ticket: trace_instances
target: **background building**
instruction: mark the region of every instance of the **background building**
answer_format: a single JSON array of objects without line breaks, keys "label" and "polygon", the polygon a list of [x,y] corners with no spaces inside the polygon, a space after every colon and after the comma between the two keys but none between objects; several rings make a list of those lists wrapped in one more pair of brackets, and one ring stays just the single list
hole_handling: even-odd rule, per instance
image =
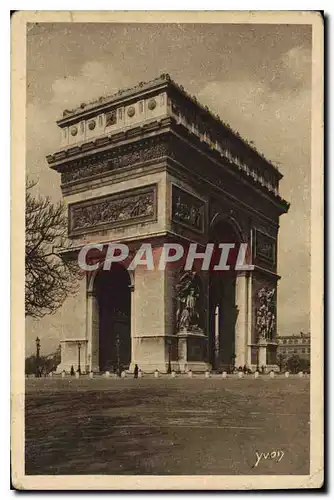
[{"label": "background building", "polygon": [[294,355],[304,359],[310,360],[310,352],[311,344],[310,333],[299,332],[299,334],[295,334],[287,336],[277,337],[278,346],[277,353],[278,355],[282,355],[288,358]]}]

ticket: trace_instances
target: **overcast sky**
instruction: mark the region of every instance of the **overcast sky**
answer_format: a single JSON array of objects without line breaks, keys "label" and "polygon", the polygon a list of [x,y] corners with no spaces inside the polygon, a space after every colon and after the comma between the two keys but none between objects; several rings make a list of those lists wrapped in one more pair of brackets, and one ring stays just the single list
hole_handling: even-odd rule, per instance
[{"label": "overcast sky", "polygon": [[[284,176],[280,186],[281,195],[291,203],[290,211],[280,219],[278,271],[282,277],[278,290],[278,331],[281,335],[309,331],[310,286],[309,281],[310,251],[309,227],[310,207],[310,140],[311,78],[311,27],[303,25],[229,25],[171,24],[167,25],[129,24],[101,24],[44,23],[29,26],[27,48],[27,171],[29,176],[39,180],[40,193],[51,196],[55,202],[61,197],[60,176],[48,167],[45,156],[59,149],[59,135],[55,122],[65,108],[71,109],[81,103],[154,78],[163,73],[168,73],[175,80],[247,139],[253,141],[259,150],[276,163]],[[76,299],[70,298],[56,314],[37,321],[27,320],[27,353],[34,350],[34,338],[38,335],[42,342],[42,353],[51,352],[71,327],[72,312]]]}]

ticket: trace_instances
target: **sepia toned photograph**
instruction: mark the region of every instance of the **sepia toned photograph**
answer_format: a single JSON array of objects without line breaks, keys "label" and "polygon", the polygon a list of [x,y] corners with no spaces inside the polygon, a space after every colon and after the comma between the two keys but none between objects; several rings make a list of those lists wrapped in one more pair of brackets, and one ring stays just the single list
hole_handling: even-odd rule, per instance
[{"label": "sepia toned photograph", "polygon": [[323,281],[322,272],[323,180],[323,21],[320,14],[308,12],[74,13],[18,12],[12,19],[13,116],[12,121],[12,254],[12,314],[12,477],[16,489],[276,489],[321,487],[323,479]]}]

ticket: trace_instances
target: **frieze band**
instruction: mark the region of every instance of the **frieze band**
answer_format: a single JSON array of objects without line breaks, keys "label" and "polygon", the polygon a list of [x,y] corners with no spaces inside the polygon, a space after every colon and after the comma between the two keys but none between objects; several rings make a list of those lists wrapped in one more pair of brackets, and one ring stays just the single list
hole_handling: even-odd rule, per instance
[{"label": "frieze band", "polygon": [[126,224],[128,225],[142,222],[153,221],[156,219],[157,207],[156,185],[152,185],[141,188],[125,191],[107,196],[69,205],[69,235],[73,235],[111,228]]},{"label": "frieze band", "polygon": [[79,162],[72,164],[65,169],[63,171],[61,175],[63,184],[91,177],[92,176],[109,172],[116,169],[155,159],[165,156],[171,156],[169,145],[167,140],[159,139],[150,140],[145,143],[130,147],[119,148],[115,151],[111,152],[109,158],[91,160],[86,162]]}]

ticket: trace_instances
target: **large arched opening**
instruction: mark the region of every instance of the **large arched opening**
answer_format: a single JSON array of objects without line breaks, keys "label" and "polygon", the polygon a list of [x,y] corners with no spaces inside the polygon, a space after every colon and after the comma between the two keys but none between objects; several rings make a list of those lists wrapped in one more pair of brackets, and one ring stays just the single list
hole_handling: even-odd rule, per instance
[{"label": "large arched opening", "polygon": [[[209,241],[215,245],[210,269],[209,282],[209,336],[208,340],[209,360],[213,368],[217,370],[226,370],[231,371],[235,365],[236,352],[235,341],[235,330],[238,313],[238,308],[236,302],[236,280],[237,274],[235,270],[235,266],[242,237],[237,225],[227,219],[222,218],[215,221],[210,228]],[[234,244],[236,246],[229,251],[229,256],[226,264],[230,266],[230,270],[215,270],[214,267],[219,263],[221,255],[221,249],[218,245],[222,243]]]},{"label": "large arched opening", "polygon": [[99,271],[94,280],[94,289],[98,303],[99,317],[99,367],[100,371],[119,372],[129,368],[131,361],[131,280],[128,272],[123,266],[113,263],[110,271]]}]

